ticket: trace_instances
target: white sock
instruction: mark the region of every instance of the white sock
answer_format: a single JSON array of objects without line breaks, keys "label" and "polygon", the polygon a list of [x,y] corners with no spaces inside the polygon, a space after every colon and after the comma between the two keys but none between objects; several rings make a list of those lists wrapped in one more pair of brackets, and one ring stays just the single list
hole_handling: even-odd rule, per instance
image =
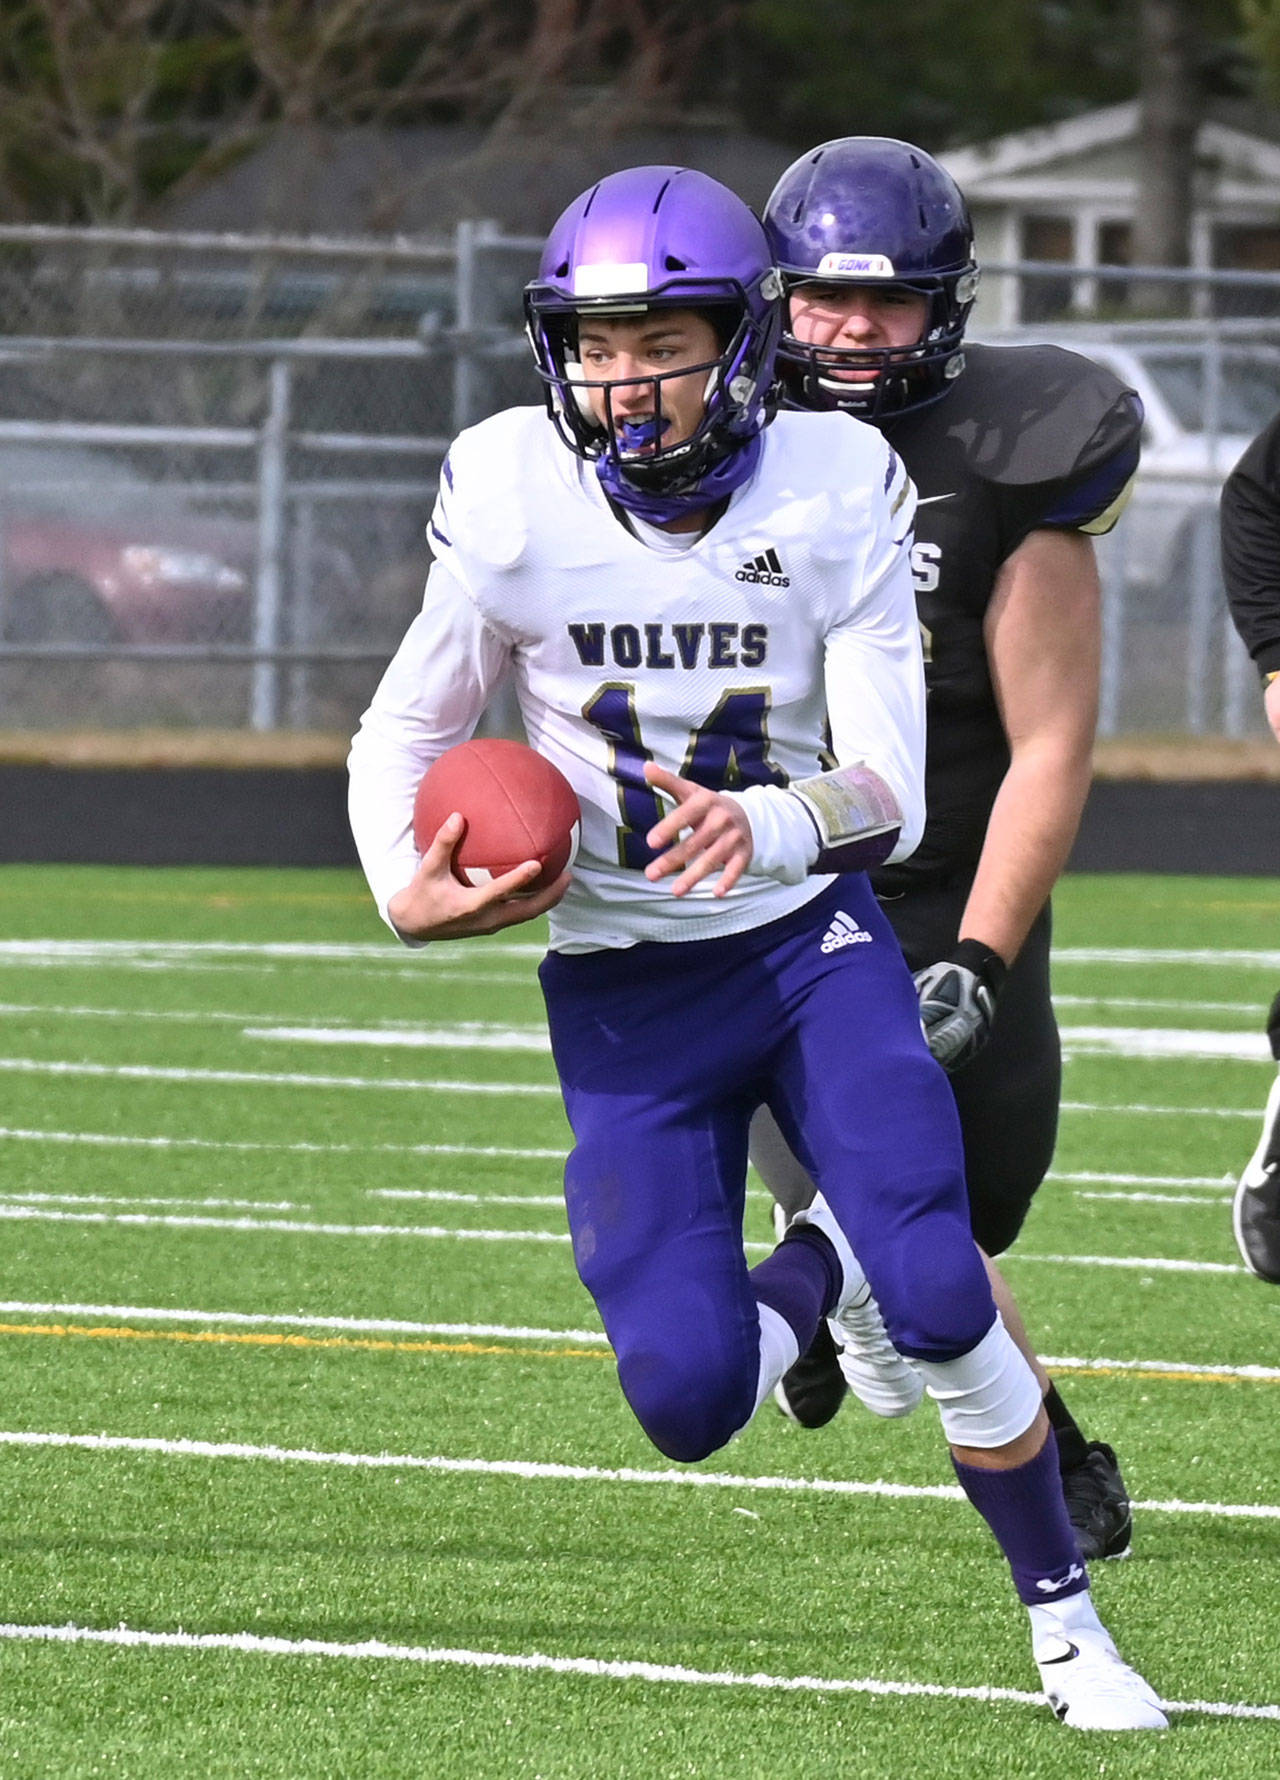
[{"label": "white sock", "polygon": [[791,1218],[791,1225],[807,1223],[819,1230],[828,1238],[836,1252],[842,1274],[842,1285],[835,1311],[850,1303],[871,1295],[864,1271],[826,1199],[820,1192],[816,1192],[809,1206]]},{"label": "white sock", "polygon": [[752,1414],[757,1411],[779,1381],[799,1357],[799,1345],[792,1327],[781,1314],[768,1305],[759,1303],[760,1335],[760,1368],[756,1399]]},{"label": "white sock", "polygon": [[1063,1599],[1029,1605],[1027,1609],[1031,1624],[1034,1655],[1038,1657],[1041,1650],[1064,1639],[1070,1640],[1070,1632],[1082,1630],[1105,1633],[1089,1592],[1085,1590]]}]

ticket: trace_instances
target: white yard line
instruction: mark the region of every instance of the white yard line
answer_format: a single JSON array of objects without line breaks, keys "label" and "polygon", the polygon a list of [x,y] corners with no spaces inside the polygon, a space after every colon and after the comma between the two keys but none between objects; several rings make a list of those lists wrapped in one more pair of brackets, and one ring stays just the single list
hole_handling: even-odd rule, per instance
[{"label": "white yard line", "polygon": [[[210,1009],[164,1009],[41,1002],[0,1002],[0,1017],[47,1015],[62,1018],[96,1018],[178,1023],[219,1023],[295,1027],[299,1024],[295,1014],[273,1014],[260,1011],[234,1011]],[[1060,1008],[1109,1008],[1170,1013],[1199,1013],[1214,1012],[1239,1015],[1249,1031],[1258,1025],[1259,1008],[1256,1002],[1219,1002],[1207,1000],[1055,994],[1054,1005]],[[413,1029],[418,1022],[387,1019],[378,1030]],[[490,973],[472,972],[473,981],[494,981]],[[535,985],[532,977],[506,978],[502,981]],[[535,1022],[519,1029],[533,1031],[545,1030],[545,1022]],[[304,1031],[321,1026],[320,1020],[302,1023]],[[479,1030],[485,1030],[486,1022],[465,1022]]]},{"label": "white yard line", "polygon": [[373,1028],[294,1026],[246,1027],[241,1034],[246,1039],[304,1044],[415,1048],[458,1050],[475,1049],[550,1053],[550,1041],[545,1028],[494,1027],[483,1029],[472,1027],[398,1029],[385,1027]]},{"label": "white yard line", "polygon": [[246,1209],[256,1211],[305,1211],[312,1208],[305,1202],[267,1202],[238,1198],[165,1196],[141,1197],[126,1195],[65,1194],[36,1192],[0,1193],[0,1204],[116,1205],[133,1207],[154,1206],[189,1206],[207,1208]]},{"label": "white yard line", "polygon": [[[566,1232],[461,1229],[410,1225],[346,1224],[243,1217],[219,1218],[196,1216],[62,1211],[31,1206],[0,1203],[0,1221],[37,1221],[86,1224],[131,1228],[206,1229],[230,1234],[255,1232],[338,1237],[404,1237],[436,1240],[567,1244],[571,1239]],[[773,1244],[744,1244],[747,1251],[772,1252]]]},{"label": "white yard line", "polygon": [[[550,1053],[549,1040],[544,1022],[518,1024],[475,1021],[427,1028],[414,1021],[386,1021],[375,1027],[357,1027],[260,1014],[242,1014],[218,1010],[158,1010],[96,1005],[0,1002],[0,1017],[45,1016],[62,1019],[92,1019],[189,1024],[222,1024],[239,1026],[243,1038],[259,1042],[464,1050],[475,1049]],[[1067,1055],[1116,1055],[1134,1058],[1162,1057],[1217,1057],[1231,1060],[1270,1061],[1270,1052],[1255,1020],[1247,1031],[1238,1033],[1162,1027],[1062,1026],[1060,1035]],[[1060,1004],[1167,1007],[1196,1007],[1195,1003],[1100,1002],[1085,998],[1059,997]]]},{"label": "white yard line", "polygon": [[1219,1013],[1237,1015],[1250,1024],[1258,1024],[1260,1004],[1256,1001],[1217,1001],[1204,999],[1151,997],[1122,997],[1107,995],[1068,994],[1053,992],[1054,1007],[1093,1007],[1183,1013]]},{"label": "white yard line", "polygon": [[1045,1177],[1047,1181],[1140,1186],[1197,1186],[1220,1189],[1232,1184],[1233,1177],[1225,1174],[1215,1176],[1129,1173],[1106,1171],[1052,1171]]},{"label": "white yard line", "polygon": [[416,1189],[366,1189],[366,1197],[396,1201],[421,1201],[493,1206],[564,1207],[564,1194],[542,1195],[521,1194],[517,1195],[481,1194],[444,1190]]},{"label": "white yard line", "polygon": [[1267,1039],[1262,1029],[1260,1012],[1257,1030],[1247,1033],[1152,1027],[1063,1026],[1060,1030],[1064,1052],[1077,1056],[1112,1056],[1130,1059],[1213,1059],[1227,1061],[1265,1062],[1275,1068]]},{"label": "white yard line", "polygon": [[1028,1253],[1014,1249],[1005,1251],[1001,1257],[1001,1266],[1006,1262],[1027,1262],[1135,1270],[1146,1272],[1196,1272],[1216,1274],[1244,1274],[1248,1271],[1243,1265],[1167,1258],[1149,1258]]},{"label": "white yard line", "polygon": [[609,1343],[602,1331],[466,1323],[429,1322],[337,1316],[314,1316],[173,1308],[11,1300],[0,1302],[0,1314],[100,1319],[255,1328],[309,1329],[359,1334],[430,1335],[462,1338],[547,1341],[606,1347]]},{"label": "white yard line", "polygon": [[[46,957],[75,962],[101,962],[138,956],[163,961],[188,958],[257,958],[347,963],[386,962],[405,956],[389,938],[385,943],[80,940],[36,939],[0,941],[0,956],[21,960]],[[1280,950],[1254,948],[1114,947],[1055,946],[1054,963],[1135,965],[1174,964],[1253,967],[1274,972],[1280,971]],[[466,942],[473,963],[485,958],[541,960],[546,948],[541,943],[489,940]],[[424,960],[446,960],[451,955],[430,948],[417,955]]]},{"label": "white yard line", "polygon": [[1262,1113],[1262,1103],[1248,1108],[1194,1105],[1190,1106],[1144,1103],[1113,1104],[1065,1100],[1060,1103],[1061,1112],[1094,1114],[1135,1115],[1148,1115],[1171,1119],[1184,1119],[1188,1117],[1241,1118],[1260,1124]]},{"label": "white yard line", "polygon": [[[162,964],[190,959],[254,959],[361,964],[393,962],[406,956],[390,937],[385,943],[78,940],[38,939],[0,941],[0,958],[18,963],[44,959],[78,964],[141,960]],[[542,959],[547,948],[537,943],[469,940],[467,953],[473,966],[488,957]],[[415,956],[427,965],[447,958],[435,948],[425,948]]]},{"label": "white yard line", "polygon": [[[1114,1056],[1132,1059],[1208,1059],[1272,1063],[1269,1045],[1261,1029],[1240,1033],[1194,1029],[1063,1025],[1059,1033],[1067,1056]],[[477,1049],[550,1053],[550,1042],[544,1027],[489,1027],[373,1028],[284,1025],[246,1027],[241,1035],[248,1040],[302,1044],[419,1048],[454,1050]]]},{"label": "white yard line", "polygon": [[[310,975],[314,967],[305,959],[272,962],[264,960],[242,961],[226,959],[157,959],[123,956],[93,961],[114,971],[248,977],[295,976],[305,970]],[[431,982],[461,982],[538,991],[534,972],[470,968],[433,961],[430,968]],[[361,983],[384,981],[423,983],[424,965],[417,963],[360,963],[359,978]],[[35,956],[13,957],[0,952],[0,968],[83,971],[86,962],[72,958]]]},{"label": "white yard line", "polygon": [[470,1145],[462,1143],[420,1144],[373,1143],[367,1144],[225,1140],[191,1137],[71,1131],[0,1126],[0,1140],[167,1149],[187,1148],[211,1150],[282,1152],[318,1155],[333,1154],[396,1154],[430,1156],[435,1155],[565,1161],[565,1148]]},{"label": "white yard line", "polygon": [[[36,1431],[0,1431],[0,1447],[139,1453],[157,1456],[311,1465],[352,1470],[416,1471],[446,1475],[505,1477],[527,1482],[560,1482],[732,1490],[771,1494],[861,1497],[883,1500],[964,1502],[966,1498],[957,1484],[909,1485],[880,1480],[865,1481],[622,1467],[612,1468],[526,1460],[492,1460],[439,1455],[375,1454],[227,1442]],[[1198,1515],[1217,1519],[1280,1520],[1280,1505],[1194,1502],[1171,1500],[1135,1500],[1134,1507],[1146,1512]]]},{"label": "white yard line", "polygon": [[210,1084],[369,1089],[501,1095],[547,1095],[559,1097],[559,1087],[553,1084],[409,1079],[310,1074],[290,1072],[261,1072],[136,1065],[111,1065],[64,1060],[0,1057],[0,1072]]},{"label": "white yard line", "polygon": [[[65,1060],[0,1057],[0,1072],[215,1084],[396,1090],[417,1092],[534,1095],[560,1096],[558,1085],[535,1083],[479,1082],[461,1079],[411,1079],[309,1074],[296,1072],[264,1072],[163,1067],[148,1065],[112,1065]],[[1123,1115],[1146,1114],[1177,1118],[1197,1116],[1245,1118],[1256,1121],[1261,1117],[1260,1108],[1236,1108],[1139,1104],[1112,1105],[1092,1102],[1063,1101],[1061,1111]]]},{"label": "white yard line", "polygon": [[1165,1374],[1173,1376],[1192,1374],[1259,1382],[1280,1382],[1280,1368],[1250,1364],[1241,1365],[1145,1359],[1119,1359],[1108,1357],[1042,1356],[1041,1364],[1058,1370],[1105,1371]]},{"label": "white yard line", "polygon": [[[273,1037],[300,1033],[306,1036],[352,1030],[316,1020],[299,1024],[295,1015],[203,1009],[157,1009],[81,1004],[0,1002],[0,1017],[42,1015],[73,1019],[95,1019],[188,1024],[223,1023],[247,1029],[246,1036]],[[464,1044],[469,1036],[480,1038],[500,1034],[546,1037],[546,1021],[542,1020],[514,1026],[509,1022],[464,1021],[449,1029]],[[375,1029],[379,1034],[414,1033],[422,1031],[421,1021],[387,1020]]]},{"label": "white yard line", "polygon": [[1070,965],[1185,965],[1214,967],[1233,966],[1258,969],[1273,973],[1280,972],[1280,950],[1243,948],[1127,947],[1077,947],[1054,947],[1052,962]]},{"label": "white yard line", "polygon": [[[200,1228],[229,1233],[263,1233],[349,1237],[410,1237],[422,1239],[508,1243],[569,1243],[569,1234],[561,1232],[456,1228],[434,1226],[318,1223],[280,1219],[232,1218],[62,1211],[31,1206],[0,1203],[0,1221],[47,1221],[106,1225],[136,1228]],[[1040,1254],[1007,1251],[1006,1260],[1156,1271],[1180,1271],[1231,1274],[1247,1272],[1242,1265],[1173,1259]],[[771,1254],[774,1243],[749,1241],[742,1244],[747,1254]]]},{"label": "white yard line", "polygon": [[1219,1206],[1232,1203],[1233,1194],[1221,1193],[1211,1197],[1202,1193],[1181,1195],[1155,1193],[1139,1191],[1117,1191],[1107,1192],[1091,1190],[1074,1192],[1074,1197],[1083,1200],[1106,1201],[1120,1201],[1132,1203],[1167,1205],[1196,1205],[1216,1210]]},{"label": "white yard line", "polygon": [[[896,1698],[921,1698],[1023,1705],[1044,1709],[1043,1695],[1009,1688],[844,1677],[776,1676],[759,1672],[707,1671],[643,1661],[557,1656],[536,1652],[517,1653],[392,1644],[374,1640],[346,1644],[327,1640],[272,1637],[249,1633],[202,1633],[142,1630],[122,1625],[107,1629],[67,1625],[24,1625],[0,1623],[0,1640],[61,1644],[94,1644],[117,1648],[226,1652],[233,1654],[409,1663],[469,1669],[547,1673],[596,1679],[696,1687],[752,1689],[757,1692],[848,1694]],[[1280,1720],[1280,1705],[1206,1701],[1164,1701],[1170,1712],[1247,1720]]]},{"label": "white yard line", "polygon": [[[371,1144],[229,1140],[185,1136],[108,1133],[0,1126],[0,1140],[91,1146],[255,1152],[277,1152],[319,1155],[380,1154],[469,1157],[563,1162],[567,1153],[564,1147],[502,1146],[459,1143]],[[1062,1183],[1092,1183],[1120,1185],[1201,1187],[1220,1190],[1233,1185],[1233,1176],[1164,1175],[1081,1170],[1051,1172],[1045,1180]],[[423,1192],[403,1190],[395,1197],[431,1196]],[[369,1190],[377,1197],[380,1190]],[[382,1196],[393,1196],[388,1190]]]}]

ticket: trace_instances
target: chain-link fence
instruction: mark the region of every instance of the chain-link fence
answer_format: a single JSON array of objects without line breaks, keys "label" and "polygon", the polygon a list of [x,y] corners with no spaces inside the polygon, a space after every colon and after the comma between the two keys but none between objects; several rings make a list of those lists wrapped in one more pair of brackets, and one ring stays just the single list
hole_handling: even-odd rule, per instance
[{"label": "chain-link fence", "polygon": [[[442,454],[456,430],[505,405],[541,400],[521,331],[519,295],[540,245],[473,222],[438,243],[316,241],[0,227],[0,727],[146,726],[350,730],[418,602],[429,559],[424,530]],[[1261,734],[1254,674],[1226,620],[1216,564],[1216,498],[1223,472],[1280,401],[1280,336],[1268,322],[1206,321],[1039,334],[1096,354],[1141,391],[1149,415],[1146,466],[1131,512],[1101,550],[1107,591],[1103,732]]]},{"label": "chain-link fence", "polygon": [[5,727],[82,725],[350,728],[419,600],[428,562],[425,529],[443,451],[458,428],[508,403],[540,399],[519,327],[519,292],[535,261],[537,242],[496,238],[483,224],[463,224],[451,241],[422,245],[165,236],[119,231],[0,229],[0,685]]}]

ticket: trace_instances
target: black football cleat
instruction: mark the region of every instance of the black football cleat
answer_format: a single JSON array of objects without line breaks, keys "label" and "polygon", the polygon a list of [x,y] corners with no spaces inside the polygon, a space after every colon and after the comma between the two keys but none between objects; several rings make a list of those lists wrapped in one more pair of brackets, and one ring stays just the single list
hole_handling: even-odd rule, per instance
[{"label": "black football cleat", "polygon": [[1240,1178],[1234,1199],[1233,1222],[1237,1246],[1248,1268],[1258,1277],[1273,1284],[1280,1284],[1280,1074],[1277,1074],[1268,1099],[1258,1146]]},{"label": "black football cleat", "polygon": [[1132,1517],[1131,1505],[1113,1448],[1100,1442],[1090,1442],[1085,1461],[1062,1472],[1062,1484],[1068,1512],[1082,1555],[1087,1562],[1128,1556],[1130,1548]]},{"label": "black football cleat", "polygon": [[839,1410],[848,1388],[840,1368],[838,1351],[827,1321],[823,1319],[808,1349],[784,1375],[774,1389],[774,1398],[782,1412],[791,1420],[808,1429],[817,1429],[827,1424]]}]

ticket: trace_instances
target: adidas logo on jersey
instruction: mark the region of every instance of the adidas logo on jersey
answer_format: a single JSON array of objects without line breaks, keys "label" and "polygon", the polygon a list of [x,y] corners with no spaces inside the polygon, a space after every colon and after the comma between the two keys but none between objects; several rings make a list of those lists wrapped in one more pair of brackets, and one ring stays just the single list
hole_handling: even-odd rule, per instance
[{"label": "adidas logo on jersey", "polygon": [[790,577],[785,574],[776,549],[770,546],[765,552],[743,564],[735,574],[735,579],[740,582],[785,587],[790,586]]},{"label": "adidas logo on jersey", "polygon": [[842,911],[837,911],[823,938],[820,949],[823,954],[829,954],[848,946],[861,943],[872,943],[873,936],[861,928],[855,920]]}]

